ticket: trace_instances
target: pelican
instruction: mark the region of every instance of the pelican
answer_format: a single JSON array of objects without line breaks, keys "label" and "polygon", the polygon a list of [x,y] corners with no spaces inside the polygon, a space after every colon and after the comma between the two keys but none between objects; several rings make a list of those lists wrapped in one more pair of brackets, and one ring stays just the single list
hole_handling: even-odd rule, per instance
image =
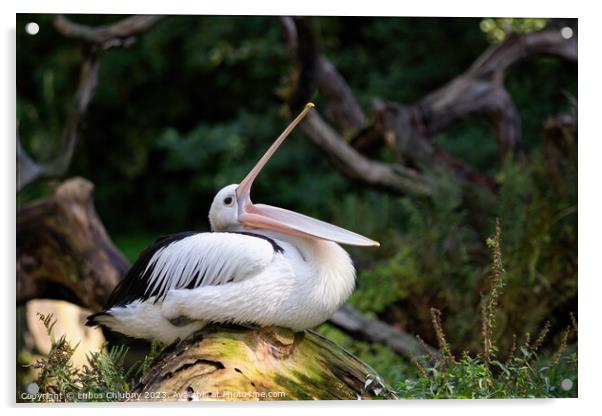
[{"label": "pelican", "polygon": [[355,287],[355,270],[349,255],[339,244],[362,246],[379,246],[378,242],[331,224],[285,209],[252,202],[250,197],[252,184],[265,165],[290,133],[314,105],[310,102],[280,135],[240,184],[227,185],[216,194],[209,211],[210,232],[186,232],[162,237],[141,253],[138,259],[111,294],[103,311],[89,316],[86,325],[91,326],[101,325],[131,337],[170,343],[185,338],[209,323],[227,323],[285,327],[297,331],[314,327],[324,322],[348,299]]}]

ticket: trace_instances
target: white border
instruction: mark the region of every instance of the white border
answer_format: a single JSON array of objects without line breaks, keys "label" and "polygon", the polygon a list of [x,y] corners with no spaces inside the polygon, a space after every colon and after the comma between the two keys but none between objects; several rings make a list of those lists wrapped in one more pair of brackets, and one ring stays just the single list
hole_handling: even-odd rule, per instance
[{"label": "white border", "polygon": [[79,0],[55,0],[51,2],[42,0],[19,0],[16,10],[20,12],[43,13],[128,13],[183,14],[224,14],[247,15],[268,15],[291,14],[295,15],[376,16],[497,16],[530,17],[577,17],[579,9],[576,4],[558,1],[548,1],[544,3],[510,0],[499,2],[469,1],[471,0],[442,1],[422,0],[418,2],[397,2],[390,0],[371,0],[367,2],[347,1],[304,0],[292,2],[269,0],[237,1],[228,0],[220,1],[194,1],[180,0],[156,1],[132,0],[128,1],[114,0],[105,0],[101,2],[83,2]]},{"label": "white border", "polygon": [[[331,402],[251,405],[235,404],[210,404],[203,406],[177,406],[177,414],[207,412],[219,415],[235,409],[251,414],[272,415],[305,415],[309,412],[341,410],[346,413],[364,412],[392,413],[411,412],[468,415],[474,414],[503,415],[521,410],[549,414],[576,414],[597,407],[596,399],[599,395],[601,351],[599,299],[601,293],[598,237],[601,231],[600,174],[601,141],[600,104],[600,31],[594,2],[577,2],[557,1],[535,2],[508,0],[501,2],[468,1],[464,0],[404,2],[373,0],[363,2],[310,0],[287,3],[280,1],[193,1],[174,0],[155,2],[140,0],[104,0],[100,2],[87,2],[79,0],[21,0],[10,4],[1,1],[2,41],[2,63],[0,67],[1,96],[0,124],[2,128],[1,153],[5,159],[1,171],[1,183],[4,192],[0,218],[4,245],[0,251],[2,257],[5,303],[3,311],[6,318],[2,331],[2,368],[4,373],[0,378],[4,406],[11,406],[14,400],[14,320],[15,208],[14,204],[15,154],[14,138],[15,118],[15,31],[15,12],[46,13],[68,12],[75,13],[218,14],[369,15],[432,16],[472,16],[579,17],[579,116],[581,141],[579,155],[579,272],[579,316],[580,336],[579,400],[496,401],[394,402],[368,404]],[[44,410],[55,414],[107,413],[107,408],[60,406],[47,406]],[[168,407],[147,405],[142,410],[151,414],[164,414]],[[28,413],[41,411],[29,408],[23,410]]]}]

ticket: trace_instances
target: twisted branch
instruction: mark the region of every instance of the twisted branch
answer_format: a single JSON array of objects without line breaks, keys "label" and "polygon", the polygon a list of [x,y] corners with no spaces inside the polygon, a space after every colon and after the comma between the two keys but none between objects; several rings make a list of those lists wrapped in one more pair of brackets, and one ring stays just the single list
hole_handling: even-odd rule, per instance
[{"label": "twisted branch", "polygon": [[[521,142],[521,120],[512,98],[503,85],[505,74],[516,63],[536,55],[549,55],[572,61],[577,59],[576,23],[572,21],[574,35],[569,40],[563,37],[559,23],[554,21],[541,31],[510,36],[506,41],[488,48],[467,71],[415,103],[408,105],[386,102],[377,98],[373,102],[374,123],[369,123],[344,79],[328,59],[319,54],[311,22],[307,19],[282,17],[279,21],[289,50],[295,63],[293,86],[288,98],[290,108],[295,109],[310,98],[314,87],[324,96],[326,117],[342,132],[342,136],[320,119],[308,120],[305,124],[313,123],[313,127],[302,126],[309,139],[326,153],[335,166],[350,178],[398,193],[415,192],[417,187],[423,193],[430,194],[423,185],[429,181],[423,177],[418,187],[407,185],[424,176],[421,171],[446,173],[450,171],[458,177],[496,192],[497,184],[492,177],[475,169],[447,152],[435,143],[433,136],[461,120],[473,115],[486,116],[496,135],[500,157],[511,154],[515,157],[522,157]],[[396,157],[397,163],[384,170],[385,164],[372,161],[360,153],[384,143],[388,146]],[[402,181],[391,175],[391,171],[402,172]],[[374,163],[379,163],[380,169],[367,169]],[[352,137],[350,146],[341,137]],[[358,151],[357,155],[349,151],[348,147]],[[345,158],[352,156],[352,161],[346,163]]]},{"label": "twisted branch", "polygon": [[164,17],[162,16],[132,16],[110,25],[94,27],[76,23],[69,20],[64,15],[56,15],[53,20],[54,27],[63,35],[68,38],[81,40],[93,44],[103,45],[104,48],[123,45],[124,41],[152,28]]},{"label": "twisted branch", "polygon": [[418,341],[415,337],[382,321],[370,319],[354,308],[349,305],[344,305],[330,318],[330,323],[352,336],[353,338],[386,345],[399,354],[408,357],[423,355],[437,356],[440,354],[438,350]]},{"label": "twisted branch", "polygon": [[35,162],[27,153],[21,144],[20,137],[17,130],[17,160],[18,164],[17,179],[17,191],[21,190],[26,185],[38,179],[56,177],[61,176],[67,169],[70,164],[78,138],[78,131],[82,121],[86,114],[90,103],[94,95],[98,81],[99,62],[97,53],[89,53],[85,58],[80,73],[80,78],[75,95],[75,103],[68,117],[64,130],[61,147],[57,155],[52,161],[45,163]]},{"label": "twisted branch", "polygon": [[75,96],[75,102],[68,116],[62,137],[60,149],[54,159],[46,163],[36,162],[23,148],[18,131],[16,136],[18,169],[17,174],[17,191],[38,179],[46,178],[59,177],[65,173],[70,164],[78,138],[79,129],[95,93],[98,82],[99,66],[99,60],[101,51],[114,47],[126,47],[132,44],[135,40],[134,36],[154,26],[163,17],[153,16],[133,16],[111,25],[94,28],[72,22],[62,15],[56,15],[53,20],[54,27],[66,37],[82,40],[88,43],[84,49],[84,59],[80,72],[80,77]]},{"label": "twisted branch", "polygon": [[[293,87],[289,94],[288,101],[293,113],[309,100],[314,83],[320,85],[325,97],[325,112],[328,118],[342,129],[358,129],[364,127],[366,118],[359,105],[353,96],[349,87],[333,65],[325,58],[318,55],[312,29],[308,20],[288,17],[280,17],[280,24],[288,47],[295,64],[295,72],[293,76]],[[402,194],[410,193],[415,194],[428,195],[432,194],[432,183],[415,169],[399,164],[389,164],[367,158],[347,143],[336,130],[331,127],[315,110],[308,115],[300,125],[302,131],[327,157],[334,166],[351,180],[386,190],[390,192]]]},{"label": "twisted branch", "polygon": [[445,129],[457,121],[468,117],[474,114],[487,116],[496,135],[501,155],[511,153],[517,156],[521,151],[521,120],[513,100],[503,84],[507,71],[515,64],[537,55],[550,55],[573,62],[577,61],[577,33],[575,27],[573,36],[566,40],[561,34],[561,29],[553,24],[549,27],[539,31],[510,36],[507,40],[496,45],[492,45],[482,54],[476,60],[467,71],[445,85],[426,96],[413,106],[416,114],[416,124],[420,126],[424,135],[433,135]]}]

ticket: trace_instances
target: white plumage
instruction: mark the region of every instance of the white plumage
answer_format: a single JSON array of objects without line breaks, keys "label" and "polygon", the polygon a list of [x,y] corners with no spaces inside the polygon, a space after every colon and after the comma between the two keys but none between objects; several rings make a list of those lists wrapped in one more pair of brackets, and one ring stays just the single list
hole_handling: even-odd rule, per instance
[{"label": "white plumage", "polygon": [[267,241],[247,235],[231,233],[219,233],[199,233],[173,243],[157,251],[153,256],[147,267],[146,272],[151,268],[149,292],[159,290],[162,294],[174,289],[184,287],[194,283],[195,277],[200,281],[198,286],[220,285],[232,281],[236,282],[246,278],[250,278],[265,270],[273,260],[274,251],[271,245]]},{"label": "white plumage", "polygon": [[[156,294],[143,301],[137,300],[125,305],[114,306],[94,318],[97,322],[117,331],[133,337],[171,342],[178,338],[184,338],[209,322],[284,326],[296,330],[311,328],[327,320],[345,301],[354,290],[355,272],[349,255],[336,243],[288,236],[281,236],[268,232],[257,234],[271,238],[283,251],[277,251],[269,240],[249,235],[217,232],[194,234],[160,249],[153,255],[145,271],[149,276],[147,295],[157,290]],[[206,276],[193,288],[186,288],[195,282],[194,276]]]}]

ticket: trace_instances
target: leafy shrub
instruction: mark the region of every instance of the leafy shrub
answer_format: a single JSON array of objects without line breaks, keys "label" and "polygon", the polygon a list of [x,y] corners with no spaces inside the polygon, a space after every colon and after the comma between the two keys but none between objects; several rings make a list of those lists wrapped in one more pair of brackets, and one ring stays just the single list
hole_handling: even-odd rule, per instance
[{"label": "leafy shrub", "polygon": [[79,402],[92,401],[96,402],[123,401],[123,394],[129,392],[137,379],[148,370],[152,361],[159,353],[161,349],[158,344],[152,343],[150,352],[141,363],[126,369],[124,364],[128,348],[122,345],[112,347],[108,349],[89,353],[87,357],[87,363],[80,368],[75,368],[70,360],[78,346],[72,346],[64,335],[56,340],[52,331],[56,322],[51,314],[46,315],[38,314],[51,338],[51,348],[46,358],[39,359],[29,366],[39,372],[35,382],[39,394],[32,395],[30,401],[61,402]]},{"label": "leafy shrub", "polygon": [[503,267],[500,242],[501,232],[498,220],[495,237],[488,239],[488,244],[492,251],[490,290],[482,299],[482,333],[483,347],[481,352],[473,356],[464,351],[459,360],[452,354],[446,339],[441,320],[441,313],[436,308],[431,309],[432,320],[441,353],[440,358],[425,356],[413,360],[418,370],[418,376],[399,383],[400,396],[406,398],[432,399],[441,398],[514,398],[577,397],[577,352],[566,354],[567,343],[569,336],[577,333],[577,323],[571,315],[572,324],[564,330],[558,349],[554,355],[545,359],[538,356],[538,351],[548,334],[551,325],[547,322],[534,342],[530,342],[530,337],[527,333],[524,343],[517,348],[516,337],[513,337],[512,347],[505,355],[505,361],[502,362],[501,354],[492,336],[499,307],[498,301],[504,286],[505,271]]}]

